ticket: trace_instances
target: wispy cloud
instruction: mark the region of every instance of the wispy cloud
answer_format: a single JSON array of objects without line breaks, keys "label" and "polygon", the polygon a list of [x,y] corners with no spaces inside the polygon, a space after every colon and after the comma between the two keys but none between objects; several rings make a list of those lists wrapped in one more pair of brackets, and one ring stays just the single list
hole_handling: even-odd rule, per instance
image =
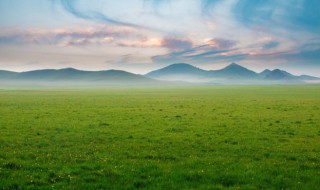
[{"label": "wispy cloud", "polygon": [[223,60],[239,60],[244,58],[246,54],[236,52],[233,47],[237,44],[237,41],[220,38],[215,39],[207,39],[201,44],[197,46],[190,48],[185,48],[179,51],[174,51],[164,55],[154,56],[153,59],[156,62],[182,62],[180,61],[202,63],[215,62]]},{"label": "wispy cloud", "polygon": [[192,41],[185,38],[174,38],[170,37],[168,38],[164,38],[162,41],[162,46],[167,48],[171,50],[172,51],[183,50],[191,48],[193,45]]},{"label": "wispy cloud", "polygon": [[202,14],[207,15],[209,15],[211,13],[214,6],[224,0],[201,0],[201,8]]},{"label": "wispy cloud", "polygon": [[125,22],[110,18],[110,17],[101,12],[94,10],[89,10],[81,9],[78,7],[81,2],[82,1],[76,0],[58,0],[66,11],[75,16],[84,19],[88,19],[98,21],[100,21],[112,24],[121,26],[136,27],[142,27],[131,23],[129,23]]},{"label": "wispy cloud", "polygon": [[143,38],[142,34],[136,31],[127,28],[110,26],[105,26],[103,27],[92,27],[84,28],[80,27],[68,28],[59,28],[51,30],[39,29],[36,28],[23,30],[9,30],[0,32],[0,45],[28,44],[34,44],[57,45],[75,46],[92,45],[101,45],[112,42],[116,39],[139,38]]},{"label": "wispy cloud", "polygon": [[206,45],[211,49],[229,49],[233,47],[237,44],[237,41],[233,40],[226,39],[222,38],[215,38],[211,39],[207,39],[205,42]]},{"label": "wispy cloud", "polygon": [[162,40],[161,38],[153,37],[144,37],[146,38],[140,39],[130,40],[130,39],[118,42],[117,45],[124,47],[132,47],[147,48],[158,47],[162,47]]},{"label": "wispy cloud", "polygon": [[314,0],[295,0],[281,1],[259,0],[238,0],[233,10],[236,19],[244,24],[249,25],[256,26],[258,25],[267,27],[280,28],[289,28],[293,29],[306,30],[312,32],[319,33],[320,29],[320,14],[318,10],[320,6],[320,1]]},{"label": "wispy cloud", "polygon": [[168,37],[170,38],[164,37],[146,37],[141,39],[131,40],[130,39],[118,42],[117,45],[125,47],[134,47],[147,48],[151,48],[155,47],[168,49],[170,51],[179,51],[187,49],[192,48],[193,44],[194,43],[190,40],[185,38],[178,38]]},{"label": "wispy cloud", "polygon": [[[137,24],[137,23],[125,21],[122,20],[108,15],[108,12],[107,12],[101,8],[106,7],[111,7],[113,3],[111,2],[101,0],[97,0],[93,3],[89,2],[85,0],[52,0],[53,2],[61,4],[62,7],[69,13],[78,18],[79,18],[91,21],[95,21],[108,24],[125,27],[138,29],[141,30],[145,30],[157,32],[163,32],[161,29],[148,25]],[[160,2],[168,2],[168,0],[153,0],[153,3],[160,4]],[[93,7],[91,7],[88,5],[98,5]],[[138,1],[142,2],[142,0]]]},{"label": "wispy cloud", "polygon": [[272,49],[278,47],[280,43],[276,41],[269,41],[271,42],[267,42],[263,45],[263,49]]}]

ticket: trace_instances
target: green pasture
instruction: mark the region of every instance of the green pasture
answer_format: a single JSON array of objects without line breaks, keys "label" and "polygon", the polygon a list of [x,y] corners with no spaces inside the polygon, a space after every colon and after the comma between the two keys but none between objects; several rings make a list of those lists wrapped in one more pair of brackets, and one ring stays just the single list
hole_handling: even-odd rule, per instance
[{"label": "green pasture", "polygon": [[289,86],[245,86],[124,88],[98,89],[68,89],[0,90],[0,189],[167,189],[320,189],[320,85],[303,85]]}]

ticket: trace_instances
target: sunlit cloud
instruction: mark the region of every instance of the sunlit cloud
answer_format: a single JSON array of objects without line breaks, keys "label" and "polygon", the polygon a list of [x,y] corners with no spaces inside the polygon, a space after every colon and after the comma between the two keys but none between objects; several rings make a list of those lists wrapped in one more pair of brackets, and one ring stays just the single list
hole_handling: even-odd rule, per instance
[{"label": "sunlit cloud", "polygon": [[110,27],[106,26],[99,28],[92,27],[84,28],[80,27],[66,28],[60,28],[51,30],[41,29],[12,30],[0,32],[0,45],[25,44],[44,44],[59,45],[63,44],[67,46],[76,45],[100,45],[107,44],[111,43],[117,39],[140,38],[144,36],[137,31],[131,29],[119,27],[112,26]]},{"label": "sunlit cloud", "polygon": [[236,41],[232,40],[225,39],[221,38],[218,38],[214,39],[207,39],[205,40],[205,44],[212,49],[228,49],[234,47],[237,43]]}]

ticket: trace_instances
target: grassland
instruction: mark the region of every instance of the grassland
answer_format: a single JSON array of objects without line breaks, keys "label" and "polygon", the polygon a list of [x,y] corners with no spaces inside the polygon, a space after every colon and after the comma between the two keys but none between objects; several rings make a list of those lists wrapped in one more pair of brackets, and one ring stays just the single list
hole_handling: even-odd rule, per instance
[{"label": "grassland", "polygon": [[320,85],[309,85],[307,86],[272,86],[204,87],[154,88],[78,90],[63,89],[47,90],[0,90],[0,189],[320,189]]}]

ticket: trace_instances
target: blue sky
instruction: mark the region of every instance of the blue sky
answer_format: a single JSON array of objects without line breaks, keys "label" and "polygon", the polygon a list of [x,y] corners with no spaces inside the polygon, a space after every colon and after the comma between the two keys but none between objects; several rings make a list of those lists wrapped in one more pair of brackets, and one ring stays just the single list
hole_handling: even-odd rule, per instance
[{"label": "blue sky", "polygon": [[182,62],[189,63],[204,69],[219,69],[232,62],[240,64],[256,71],[278,68],[285,69],[295,74],[309,74],[320,76],[320,1],[316,0],[129,0],[96,0],[92,1],[84,0],[0,0],[0,70],[8,70],[21,71],[37,69],[74,67],[79,69],[92,70],[120,69],[138,73],[144,73],[173,63]]}]

